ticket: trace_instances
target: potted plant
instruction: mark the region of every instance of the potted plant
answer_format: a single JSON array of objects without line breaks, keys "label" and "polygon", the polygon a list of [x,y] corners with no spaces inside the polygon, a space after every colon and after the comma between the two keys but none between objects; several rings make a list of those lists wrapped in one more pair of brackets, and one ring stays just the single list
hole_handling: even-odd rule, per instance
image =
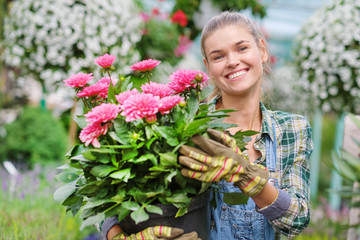
[{"label": "potted plant", "polygon": [[[57,178],[64,183],[54,194],[55,198],[74,214],[81,212],[82,227],[100,222],[106,218],[117,215],[120,222],[128,216],[138,225],[149,219],[149,213],[152,217],[166,214],[158,204],[171,205],[174,209],[170,219],[179,218],[188,213],[192,199],[199,195],[203,198],[200,202],[208,203],[208,197],[200,194],[208,189],[209,185],[181,176],[177,150],[184,144],[193,145],[190,138],[196,134],[204,134],[208,128],[225,129],[233,125],[223,123],[222,119],[230,110],[211,111],[208,103],[202,102],[210,92],[206,86],[208,78],[205,73],[195,70],[179,70],[172,73],[169,84],[161,84],[150,81],[151,72],[161,61],[149,59],[135,63],[130,68],[143,74],[144,83],[138,89],[133,87],[130,76],[126,77],[122,75],[116,81],[112,76],[114,56],[106,54],[95,60],[102,67],[101,72],[106,75],[94,84],[88,85],[93,78],[92,73],[78,73],[65,80],[66,85],[73,87],[84,104],[84,115],[77,116],[76,120],[81,130],[79,137],[82,143],[74,146],[66,155],[67,163],[59,168],[64,170]],[[237,137],[240,148],[245,146],[243,138],[252,132],[238,132]],[[189,225],[194,228],[200,221],[193,218]],[[205,219],[205,226],[209,226]],[[174,222],[175,227],[179,223]]]}]

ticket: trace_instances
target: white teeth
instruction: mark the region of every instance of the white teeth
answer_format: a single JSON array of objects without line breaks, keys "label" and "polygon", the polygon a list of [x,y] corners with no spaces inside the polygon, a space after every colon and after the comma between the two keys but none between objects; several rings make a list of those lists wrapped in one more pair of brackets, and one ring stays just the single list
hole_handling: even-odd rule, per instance
[{"label": "white teeth", "polygon": [[233,74],[229,75],[229,79],[232,79],[236,77],[241,76],[245,74],[246,74],[247,71],[243,70],[244,71],[240,71]]}]

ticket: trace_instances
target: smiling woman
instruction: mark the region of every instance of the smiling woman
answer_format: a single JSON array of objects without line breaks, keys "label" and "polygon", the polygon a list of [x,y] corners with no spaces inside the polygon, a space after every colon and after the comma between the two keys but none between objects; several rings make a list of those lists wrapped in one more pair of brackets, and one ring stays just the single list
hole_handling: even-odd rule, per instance
[{"label": "smiling woman", "polygon": [[[181,175],[203,182],[213,183],[217,185],[217,191],[213,194],[216,201],[216,207],[211,207],[211,221],[210,239],[280,239],[280,234],[290,237],[297,235],[308,225],[310,217],[309,202],[309,168],[308,161],[313,148],[311,137],[311,126],[305,117],[298,115],[284,112],[267,110],[260,100],[262,95],[261,88],[270,70],[269,65],[269,55],[265,39],[256,26],[247,17],[235,12],[225,12],[213,18],[202,30],[201,44],[204,63],[215,87],[213,98],[208,99],[209,107],[216,110],[233,109],[238,111],[228,112],[229,116],[225,117],[224,122],[234,124],[225,133],[212,129],[207,130],[209,138],[198,135],[191,138],[196,147],[184,145],[180,147],[179,163],[182,164]],[[241,148],[233,137],[228,134],[236,135],[241,130],[254,130],[257,134],[248,141],[245,150]],[[240,199],[242,194],[250,199],[244,204],[228,203],[224,197],[224,193],[237,193]],[[119,224],[109,230],[108,239],[112,239],[113,233],[120,231]]]}]

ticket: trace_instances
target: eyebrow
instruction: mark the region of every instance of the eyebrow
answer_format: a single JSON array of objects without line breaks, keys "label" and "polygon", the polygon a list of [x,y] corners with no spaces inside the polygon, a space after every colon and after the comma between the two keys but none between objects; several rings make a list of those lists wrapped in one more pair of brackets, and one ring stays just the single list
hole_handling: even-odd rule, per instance
[{"label": "eyebrow", "polygon": [[[241,40],[237,42],[233,45],[237,46],[243,44],[245,42],[250,42],[246,40]],[[210,52],[209,55],[210,56],[212,54],[218,53],[222,51],[223,50],[214,50]]]}]

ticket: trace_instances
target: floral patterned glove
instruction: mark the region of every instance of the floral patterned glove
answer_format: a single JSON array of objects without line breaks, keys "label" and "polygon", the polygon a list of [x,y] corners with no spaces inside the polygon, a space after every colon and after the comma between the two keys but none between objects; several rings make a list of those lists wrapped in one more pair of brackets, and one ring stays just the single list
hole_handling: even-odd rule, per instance
[{"label": "floral patterned glove", "polygon": [[178,157],[181,164],[189,168],[188,169],[184,168],[181,171],[182,175],[188,177],[196,179],[205,182],[217,182],[221,180],[232,182],[241,189],[244,194],[251,197],[255,196],[262,191],[268,179],[268,170],[263,166],[249,162],[242,154],[240,150],[236,145],[236,141],[228,135],[216,130],[208,129],[209,138],[198,135],[192,138],[193,141],[200,149],[184,145],[180,148],[180,152],[183,156]]},{"label": "floral patterned glove", "polygon": [[175,228],[163,226],[156,226],[154,227],[149,227],[144,230],[139,232],[135,234],[130,234],[132,235],[128,236],[122,233],[117,235],[112,238],[112,240],[167,240],[201,240],[198,236],[196,232],[192,232],[187,234],[183,234],[183,230],[179,228]]}]

